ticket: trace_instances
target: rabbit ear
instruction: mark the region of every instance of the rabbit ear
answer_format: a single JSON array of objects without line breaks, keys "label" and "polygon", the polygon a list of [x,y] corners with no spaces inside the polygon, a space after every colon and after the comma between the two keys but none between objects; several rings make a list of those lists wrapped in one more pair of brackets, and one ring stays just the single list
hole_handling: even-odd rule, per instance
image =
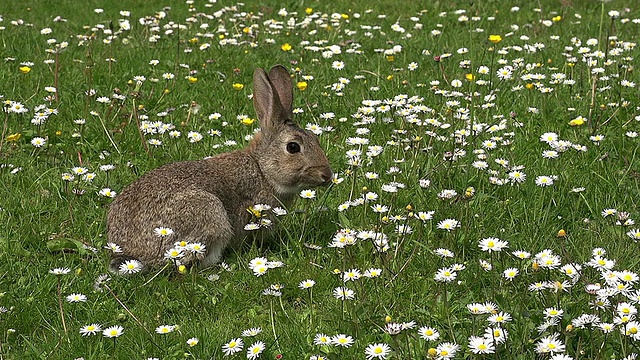
[{"label": "rabbit ear", "polygon": [[278,95],[282,107],[286,112],[289,117],[290,121],[293,110],[293,90],[291,78],[289,72],[281,65],[276,65],[272,67],[269,73],[269,78],[275,89]]},{"label": "rabbit ear", "polygon": [[[284,109],[275,86],[263,69],[257,68],[254,73],[254,88],[253,101],[255,110],[259,120],[261,128],[266,131],[270,131],[274,129],[278,129],[280,125],[290,123],[292,118],[291,112]],[[280,70],[276,70],[275,74],[276,82],[281,86],[283,82],[281,78]],[[283,67],[282,71],[286,72]],[[285,96],[293,96],[291,95],[282,95]]]},{"label": "rabbit ear", "polygon": [[279,105],[279,100],[275,98],[274,90],[264,70],[258,67],[254,72],[253,81],[254,79],[254,85],[253,102],[256,113],[262,127],[267,127],[274,114],[274,107]]}]

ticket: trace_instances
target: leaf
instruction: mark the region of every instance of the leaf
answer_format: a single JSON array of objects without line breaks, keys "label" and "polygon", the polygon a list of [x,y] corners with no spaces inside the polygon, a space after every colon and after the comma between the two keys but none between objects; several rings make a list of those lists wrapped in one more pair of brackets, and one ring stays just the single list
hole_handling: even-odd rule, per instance
[{"label": "leaf", "polygon": [[15,241],[10,243],[9,239],[0,236],[0,253],[9,253],[20,256],[25,257],[30,256],[30,251],[24,249],[19,241]]},{"label": "leaf", "polygon": [[59,238],[47,241],[46,245],[50,252],[68,252],[70,251],[77,252],[82,255],[87,254],[87,250],[84,246],[83,243],[77,240],[66,238]]},{"label": "leaf", "polygon": [[351,222],[341,211],[338,215],[341,227],[344,228],[351,228]]}]

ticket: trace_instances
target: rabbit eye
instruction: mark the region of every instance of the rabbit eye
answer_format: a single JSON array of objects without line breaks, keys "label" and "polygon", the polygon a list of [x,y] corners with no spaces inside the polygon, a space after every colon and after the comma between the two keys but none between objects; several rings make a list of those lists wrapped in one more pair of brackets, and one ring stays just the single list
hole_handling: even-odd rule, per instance
[{"label": "rabbit eye", "polygon": [[289,152],[291,154],[297,153],[301,151],[300,145],[296,142],[289,142],[286,147],[288,153]]}]

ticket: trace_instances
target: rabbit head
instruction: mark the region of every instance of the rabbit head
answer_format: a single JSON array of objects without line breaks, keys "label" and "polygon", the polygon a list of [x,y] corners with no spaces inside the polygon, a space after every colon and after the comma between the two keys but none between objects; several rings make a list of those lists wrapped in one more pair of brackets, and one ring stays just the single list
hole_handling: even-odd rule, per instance
[{"label": "rabbit head", "polygon": [[330,183],[333,176],[328,160],[318,141],[318,137],[311,132],[300,128],[293,120],[293,89],[290,75],[283,66],[277,65],[270,70],[268,75],[263,69],[257,68],[254,73],[254,89],[253,102],[261,127],[260,132],[256,134],[249,147],[249,151],[259,165],[266,179],[276,190],[279,196],[291,196],[306,187],[313,187]]}]

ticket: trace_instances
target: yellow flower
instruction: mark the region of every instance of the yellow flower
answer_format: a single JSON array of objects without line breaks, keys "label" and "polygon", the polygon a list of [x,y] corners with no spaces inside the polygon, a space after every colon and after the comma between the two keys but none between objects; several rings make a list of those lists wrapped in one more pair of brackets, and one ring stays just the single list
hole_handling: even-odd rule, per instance
[{"label": "yellow flower", "polygon": [[221,40],[225,38],[225,35],[223,34],[221,34],[217,37]]},{"label": "yellow flower", "polygon": [[435,358],[438,354],[436,349],[434,348],[429,348],[427,352],[429,358]]},{"label": "yellow flower", "polygon": [[307,89],[308,85],[309,84],[305,81],[301,81],[297,83],[297,88],[301,91],[303,91]]},{"label": "yellow flower", "polygon": [[389,55],[387,56],[386,57],[387,61],[392,62],[394,62],[395,59],[393,55]]},{"label": "yellow flower", "polygon": [[286,43],[282,45],[281,48],[284,51],[289,51],[293,48],[292,47],[289,43]]},{"label": "yellow flower", "polygon": [[560,229],[557,234],[557,237],[566,237],[566,231],[564,229]]},{"label": "yellow flower", "polygon": [[465,75],[465,79],[469,81],[471,81],[475,80],[475,75],[471,73],[469,73]]},{"label": "yellow flower", "polygon": [[244,27],[242,31],[243,31],[244,34],[249,34],[251,32],[251,28],[249,27]]},{"label": "yellow flower", "polygon": [[180,265],[178,268],[178,272],[181,274],[185,274],[187,273],[187,269],[185,265]]},{"label": "yellow flower", "polygon": [[189,43],[193,44],[198,42],[200,40],[196,37],[192,37],[194,38],[189,39]]},{"label": "yellow flower", "polygon": [[6,137],[6,141],[9,142],[13,142],[18,141],[21,137],[21,133],[13,133],[15,134],[11,134]]},{"label": "yellow flower", "polygon": [[313,13],[313,9],[309,7],[308,6],[305,10],[305,12],[307,15],[311,15]]},{"label": "yellow flower", "polygon": [[242,90],[244,88],[244,84],[238,83],[234,83],[232,86],[234,90]]},{"label": "yellow flower", "polygon": [[348,19],[349,17],[349,15],[347,14],[343,14],[345,13],[341,14],[342,19]]},{"label": "yellow flower", "polygon": [[191,83],[196,83],[198,80],[198,78],[196,77],[190,76],[186,79]]},{"label": "yellow flower", "polygon": [[580,126],[584,124],[585,122],[584,118],[580,117],[579,117],[570,121],[569,124],[571,126]]},{"label": "yellow flower", "polygon": [[392,80],[393,79],[393,75],[389,75],[385,78],[388,80]]},{"label": "yellow flower", "polygon": [[562,18],[563,17],[559,15],[552,18],[553,23],[554,22],[559,22]]},{"label": "yellow flower", "polygon": [[526,88],[530,90],[534,88],[534,84],[530,83],[527,83],[525,86]]},{"label": "yellow flower", "polygon": [[18,69],[24,74],[26,74],[30,72],[31,70],[32,69],[28,66],[23,66]]},{"label": "yellow flower", "polygon": [[241,121],[243,125],[249,126],[253,124],[255,120],[251,118],[247,118],[249,117],[242,119],[242,121]]},{"label": "yellow flower", "polygon": [[490,35],[488,39],[491,42],[495,44],[496,44],[502,41],[502,37],[499,35]]}]

